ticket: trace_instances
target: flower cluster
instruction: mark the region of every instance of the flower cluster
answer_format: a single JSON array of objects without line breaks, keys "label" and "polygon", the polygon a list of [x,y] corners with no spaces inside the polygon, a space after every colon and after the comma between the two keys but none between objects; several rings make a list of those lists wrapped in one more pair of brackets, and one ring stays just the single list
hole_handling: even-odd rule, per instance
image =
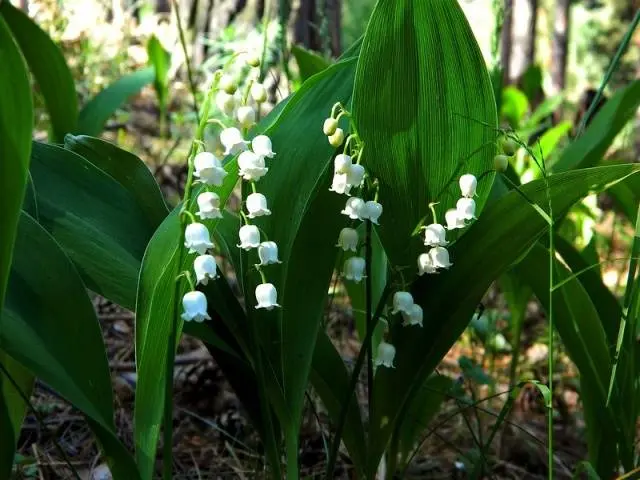
[{"label": "flower cluster", "polygon": [[458,181],[462,196],[456,203],[456,208],[449,209],[445,213],[446,227],[435,221],[435,213],[433,223],[423,227],[424,233],[424,245],[430,249],[418,257],[418,275],[437,273],[440,269],[448,269],[452,264],[449,257],[449,253],[447,249],[446,230],[451,230],[465,228],[468,221],[475,219],[475,212],[476,206],[474,198],[476,194],[477,180],[473,174],[463,174]]},{"label": "flower cluster", "polygon": [[[239,126],[227,126],[221,121],[208,121],[224,127],[218,136],[224,155],[238,155],[239,177],[251,183],[253,193],[248,196],[245,203],[247,213],[240,212],[245,221],[239,232],[240,248],[247,250],[257,248],[260,263],[257,268],[279,262],[277,246],[274,242],[260,240],[260,230],[249,222],[255,218],[271,214],[265,196],[257,192],[256,184],[267,172],[266,159],[274,158],[271,139],[265,135],[258,135],[250,141],[245,139],[246,131],[256,122],[256,111],[253,106],[246,104],[250,96],[258,106],[266,100],[266,93],[259,83],[250,81],[245,94],[240,99],[237,94],[237,85],[231,77],[223,74],[219,79],[215,101],[220,110],[235,118]],[[189,254],[198,254],[192,263],[196,279],[195,285],[191,280],[190,271],[187,275],[192,289],[183,296],[183,320],[201,322],[210,318],[207,312],[207,300],[205,295],[195,289],[198,284],[207,285],[210,280],[218,277],[216,260],[210,252],[214,247],[208,228],[205,224],[197,222],[192,214],[186,211],[191,220],[184,230],[185,246]],[[195,183],[201,184],[202,188],[196,198],[197,210],[195,214],[201,221],[222,218],[220,196],[212,189],[222,186],[228,173],[222,166],[222,162],[213,152],[201,151],[193,157],[191,166]],[[277,306],[277,292],[273,285],[265,281],[256,288],[257,308],[271,309]],[[252,66],[258,66],[254,56],[249,56],[246,61]]]},{"label": "flower cluster", "polygon": [[[341,213],[353,221],[368,221],[377,225],[384,209],[378,201],[378,193],[377,182],[370,182],[370,178],[362,164],[362,157],[363,145],[351,120],[351,132],[346,139],[343,129],[338,126],[340,120],[343,116],[351,119],[350,113],[340,104],[335,104],[332,110],[331,116],[324,121],[323,131],[331,145],[336,148],[345,143],[343,152],[336,155],[334,159],[334,172],[331,186],[329,190],[348,197]],[[365,274],[365,259],[358,255],[359,247],[359,238],[357,230],[351,226],[342,229],[339,235],[337,246],[346,252],[350,251],[357,254],[346,259],[343,266],[343,278],[357,283],[361,282]],[[369,201],[364,199],[367,194],[375,197]]]}]

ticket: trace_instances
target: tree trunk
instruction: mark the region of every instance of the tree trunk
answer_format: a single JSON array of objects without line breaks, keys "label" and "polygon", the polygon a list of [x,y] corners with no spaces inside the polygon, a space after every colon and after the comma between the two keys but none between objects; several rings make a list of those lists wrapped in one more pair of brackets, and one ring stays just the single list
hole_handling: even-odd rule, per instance
[{"label": "tree trunk", "polygon": [[302,45],[309,49],[337,57],[341,52],[340,24],[341,12],[341,0],[297,0],[297,5],[294,9],[290,25],[292,31],[291,36],[294,43]]},{"label": "tree trunk", "polygon": [[570,19],[570,12],[571,0],[556,0],[556,5],[554,23],[554,28],[552,42],[552,57],[551,74],[554,93],[558,93],[566,88],[566,75],[568,54]]},{"label": "tree trunk", "polygon": [[510,73],[511,71],[512,45],[513,29],[513,20],[514,0],[504,0],[504,17],[501,35],[500,55],[501,65],[503,69],[503,84],[509,84],[511,77]]},{"label": "tree trunk", "polygon": [[538,0],[528,0],[529,5],[530,17],[528,25],[525,49],[525,59],[526,65],[524,70],[535,63],[536,49],[536,39],[538,16]]}]

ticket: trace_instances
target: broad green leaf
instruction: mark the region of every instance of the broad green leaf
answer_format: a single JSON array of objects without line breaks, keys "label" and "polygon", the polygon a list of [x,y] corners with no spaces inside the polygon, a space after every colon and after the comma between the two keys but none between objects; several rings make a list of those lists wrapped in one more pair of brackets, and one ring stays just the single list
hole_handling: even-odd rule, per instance
[{"label": "broad green leaf", "polygon": [[[488,206],[480,217],[449,250],[453,265],[449,270],[436,275],[426,275],[418,279],[411,288],[415,301],[423,307],[425,322],[423,329],[406,329],[393,325],[390,338],[397,349],[396,368],[392,371],[385,369],[377,372],[371,435],[372,443],[369,453],[369,472],[374,471],[395,426],[398,416],[410,401],[415,391],[434,369],[465,328],[483,295],[493,281],[508,269],[514,261],[524,255],[548,228],[548,223],[517,191],[511,191],[501,199]],[[601,191],[611,184],[639,174],[640,166],[626,165],[577,170],[551,176],[549,180],[554,218],[560,218],[578,200],[593,191]],[[547,194],[544,181],[538,180],[521,187],[523,194],[541,206],[547,205]]]},{"label": "broad green leaf", "polygon": [[[78,154],[61,147],[34,142],[30,172],[34,181],[40,222],[62,247],[75,264],[88,288],[129,309],[133,309],[139,266],[147,244],[157,226],[157,219],[150,218],[138,201],[140,194],[139,189],[131,190],[116,181],[114,177],[97,168]],[[150,198],[157,193],[151,188]]]},{"label": "broad green leaf", "polygon": [[594,166],[601,160],[616,136],[628,121],[633,118],[640,104],[640,80],[635,80],[630,85],[619,91],[608,100],[593,119],[582,135],[568,147],[564,150],[559,160],[554,166],[553,171],[564,171],[575,168],[581,168]]},{"label": "broad green leaf", "polygon": [[627,182],[615,185],[610,189],[609,193],[614,201],[616,208],[623,213],[631,225],[635,225],[637,220],[637,207],[640,202],[640,177],[633,177]]},{"label": "broad green leaf", "polygon": [[[608,341],[596,309],[587,293],[576,277],[553,293],[554,316],[555,326],[569,355],[580,371],[581,397],[583,401],[590,461],[605,478],[612,472],[617,462],[615,439],[620,438],[616,431],[615,417],[621,418],[619,410],[616,415],[606,407],[607,390],[611,364]],[[516,268],[518,273],[533,289],[540,302],[549,310],[549,250],[537,244]],[[556,261],[554,266],[555,283],[568,277],[570,273],[563,265]]]},{"label": "broad green leaf", "polygon": [[371,176],[379,180],[381,202],[385,210],[378,230],[392,267],[414,266],[416,257],[425,249],[418,236],[410,237],[417,225],[425,219],[431,222],[430,202],[439,202],[436,208],[441,221],[446,210],[454,205],[460,196],[458,178],[465,173],[473,173],[479,178],[477,212],[481,212],[492,185],[497,121],[492,87],[482,55],[465,17],[456,0],[380,0],[374,10],[366,32],[358,64],[354,89],[353,114],[356,127],[364,145],[363,164]]},{"label": "broad green leaf", "polygon": [[304,81],[316,74],[324,70],[330,66],[330,63],[323,57],[317,53],[306,49],[298,45],[293,45],[291,51],[297,62],[301,78]]},{"label": "broad green leaf", "polygon": [[[0,450],[0,478],[10,478],[14,459],[15,447],[19,437],[27,406],[20,392],[30,399],[34,381],[33,375],[25,368],[0,349],[0,436],[3,440],[3,446]],[[21,390],[16,392],[16,385]],[[7,372],[11,376],[11,380],[7,376]]]},{"label": "broad green leaf", "polygon": [[153,67],[147,67],[147,68],[131,73],[120,78],[97,94],[81,109],[78,120],[78,124],[75,133],[93,136],[97,136],[101,133],[106,122],[115,112],[124,103],[132,96],[136,94],[145,86],[154,81],[155,75],[155,71]]},{"label": "broad green leaf", "polygon": [[515,86],[506,86],[502,92],[500,117],[506,119],[512,129],[518,129],[521,123],[525,118],[529,110],[529,102],[525,94]]},{"label": "broad green leaf", "polygon": [[109,369],[98,320],[83,283],[74,266],[53,238],[34,220],[23,212],[20,221],[6,304],[1,316],[0,346],[5,352],[53,388],[77,408],[86,414],[107,458],[111,463],[115,478],[137,478],[137,472],[131,458],[115,435],[113,404]]},{"label": "broad green leaf", "polygon": [[[74,131],[77,125],[78,115],[78,103],[74,80],[60,49],[42,29],[28,17],[25,13],[13,6],[9,2],[5,1],[0,3],[0,14],[6,21],[26,60],[44,98],[51,124],[50,139],[56,142],[62,142],[65,134]],[[3,89],[5,99],[9,96],[7,90]],[[13,63],[3,63],[3,65],[13,65]]]},{"label": "broad green leaf", "polygon": [[65,148],[78,154],[98,168],[112,177],[132,195],[136,198],[137,207],[143,211],[149,222],[154,228],[160,225],[169,212],[159,187],[153,175],[143,161],[135,155],[122,149],[111,143],[94,137],[66,135],[65,140]]},{"label": "broad green leaf", "polygon": [[[10,269],[13,248],[21,206],[25,194],[29,165],[33,120],[33,107],[29,81],[24,61],[5,21],[0,16],[0,65],[4,66],[0,71],[0,90],[2,97],[0,104],[0,269],[0,312],[2,307]],[[7,7],[7,2],[3,2],[0,7]]]},{"label": "broad green leaf", "polygon": [[550,168],[553,163],[553,158],[557,158],[557,147],[560,143],[569,133],[572,127],[571,122],[565,121],[547,130],[533,146],[532,151],[536,158],[540,160],[544,160],[546,168]]},{"label": "broad green leaf", "polygon": [[168,76],[169,69],[171,65],[171,55],[162,45],[154,34],[149,40],[147,44],[147,49],[149,64],[153,67],[155,72],[154,81],[154,85],[160,106],[161,111],[164,112],[168,99],[168,85],[169,81]]}]

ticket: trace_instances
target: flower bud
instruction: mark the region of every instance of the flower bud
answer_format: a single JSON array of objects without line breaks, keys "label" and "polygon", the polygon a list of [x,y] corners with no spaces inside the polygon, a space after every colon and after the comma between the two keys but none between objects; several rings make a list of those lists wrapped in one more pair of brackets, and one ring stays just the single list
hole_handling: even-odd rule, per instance
[{"label": "flower bud", "polygon": [[358,284],[364,277],[365,269],[365,259],[361,257],[354,256],[349,258],[344,262],[343,271],[343,275],[345,279],[353,281]]},{"label": "flower bud", "polygon": [[260,243],[260,232],[258,228],[254,225],[245,225],[240,228],[239,233],[240,244],[236,246],[245,250],[249,250],[253,248],[257,248]]},{"label": "flower bud", "polygon": [[254,109],[250,106],[242,106],[237,109],[237,117],[238,121],[243,128],[248,128],[255,124],[256,118],[256,113]]},{"label": "flower bud", "polygon": [[235,80],[232,76],[228,75],[223,75],[220,79],[219,84],[220,88],[227,94],[232,95],[236,92],[237,88],[237,84]]},{"label": "flower bud", "polygon": [[277,302],[277,293],[276,289],[274,285],[270,283],[265,283],[257,286],[255,290],[255,294],[257,302],[256,309],[262,309],[271,310],[275,307],[281,307]]},{"label": "flower bud", "polygon": [[181,317],[184,321],[189,321],[202,322],[206,319],[209,320],[211,319],[207,312],[207,300],[205,295],[199,291],[192,291],[185,294],[182,301],[184,311]]},{"label": "flower bud", "polygon": [[358,239],[358,234],[356,230],[352,228],[344,227],[340,232],[337,246],[341,248],[345,251],[350,250],[357,253]]},{"label": "flower bud", "polygon": [[424,246],[442,246],[447,245],[446,237],[446,233],[445,229],[443,225],[437,223],[433,223],[425,227],[425,233]]},{"label": "flower bud", "polygon": [[254,101],[258,104],[264,103],[267,99],[267,92],[265,88],[261,83],[256,82],[252,84],[250,92],[252,97]]},{"label": "flower bud", "polygon": [[513,156],[517,151],[519,146],[518,145],[514,140],[508,137],[504,137],[501,143],[501,145],[502,149],[506,156]]},{"label": "flower bud", "polygon": [[219,91],[216,95],[216,105],[220,111],[229,116],[232,115],[236,106],[236,100],[234,96],[223,91]]},{"label": "flower bud", "polygon": [[259,156],[267,158],[273,158],[276,154],[273,152],[271,139],[266,135],[258,135],[251,141],[251,145],[253,152]]},{"label": "flower bud", "polygon": [[433,266],[437,269],[442,268],[446,269],[453,265],[449,260],[449,254],[446,248],[442,247],[433,247],[428,253],[431,259]]},{"label": "flower bud", "polygon": [[246,205],[248,212],[247,218],[253,218],[263,216],[271,215],[271,211],[267,207],[267,202],[266,198],[263,194],[259,193],[252,193],[246,197]]},{"label": "flower bud", "polygon": [[494,157],[494,168],[496,171],[503,172],[507,170],[509,162],[509,157],[503,154],[499,154]]},{"label": "flower bud", "polygon": [[222,215],[220,211],[220,198],[216,193],[212,192],[203,192],[197,196],[197,202],[199,210],[196,215],[203,219],[207,219],[222,218]]},{"label": "flower bud", "polygon": [[459,180],[459,184],[463,197],[471,198],[471,197],[475,196],[476,192],[477,184],[477,180],[475,176],[471,174],[463,174]]},{"label": "flower bud", "polygon": [[210,279],[214,279],[218,277],[217,270],[217,265],[215,259],[212,255],[204,254],[206,255],[201,255],[195,258],[194,263],[194,269],[196,276],[197,283],[200,284],[207,285],[209,280]]},{"label": "flower bud", "polygon": [[344,141],[344,133],[342,129],[340,128],[336,128],[335,132],[331,135],[328,138],[330,145],[336,148],[340,147]]},{"label": "flower bud", "polygon": [[247,54],[246,58],[246,62],[249,66],[254,67],[259,67],[261,62],[261,60],[260,55],[256,52],[251,52]]},{"label": "flower bud", "polygon": [[376,367],[383,366],[389,368],[394,368],[394,360],[396,352],[395,347],[391,344],[381,341],[378,347],[377,352],[376,358],[374,363]]},{"label": "flower bud", "polygon": [[330,118],[325,119],[323,126],[323,132],[326,136],[330,136],[333,135],[338,127],[338,121],[335,119],[330,117]]},{"label": "flower bud", "polygon": [[261,262],[260,265],[263,266],[265,265],[281,263],[278,258],[278,248],[276,243],[272,241],[261,242],[258,248],[258,256]]},{"label": "flower bud", "polygon": [[460,217],[465,220],[470,220],[475,219],[475,210],[476,206],[475,201],[471,198],[467,198],[463,197],[458,200],[456,205],[456,209],[458,212]]},{"label": "flower bud", "polygon": [[403,312],[409,314],[414,303],[414,300],[410,292],[404,291],[396,291],[393,297],[393,303],[392,314],[395,314],[399,312]]},{"label": "flower bud", "polygon": [[200,223],[192,223],[187,226],[185,232],[185,241],[184,246],[189,249],[189,253],[194,253],[196,252],[200,255],[205,254],[208,249],[214,246],[210,239],[210,235],[206,226]]}]

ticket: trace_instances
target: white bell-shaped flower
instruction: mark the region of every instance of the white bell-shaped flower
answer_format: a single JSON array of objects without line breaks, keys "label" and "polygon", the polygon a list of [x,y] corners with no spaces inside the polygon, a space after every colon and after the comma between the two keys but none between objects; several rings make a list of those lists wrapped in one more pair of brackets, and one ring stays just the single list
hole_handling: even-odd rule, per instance
[{"label": "white bell-shaped flower", "polygon": [[253,152],[259,156],[266,158],[274,158],[275,154],[272,149],[272,142],[270,138],[266,135],[258,135],[252,140],[251,144]]},{"label": "white bell-shaped flower", "polygon": [[349,195],[351,187],[348,183],[347,178],[347,174],[335,173],[332,180],[332,184],[329,190],[335,192],[339,194],[344,194]]},{"label": "white bell-shaped flower", "polygon": [[256,123],[256,112],[253,107],[245,105],[238,108],[236,114],[237,119],[240,125],[244,128],[249,128]]},{"label": "white bell-shaped flower", "polygon": [[233,76],[226,74],[220,78],[219,85],[222,90],[227,94],[231,94],[235,93],[238,87],[237,83]]},{"label": "white bell-shaped flower", "polygon": [[256,181],[263,177],[267,173],[268,169],[266,167],[264,158],[251,151],[244,151],[239,155],[238,160],[239,174],[244,180],[251,181]]},{"label": "white bell-shaped flower", "polygon": [[476,218],[475,213],[476,205],[474,199],[470,198],[463,197],[458,200],[456,205],[456,209],[461,218],[465,220],[471,220]]},{"label": "white bell-shaped flower", "polygon": [[460,214],[460,212],[456,209],[448,209],[445,214],[445,220],[447,224],[447,229],[451,230],[456,229],[460,229],[465,227],[465,223],[464,219]]},{"label": "white bell-shaped flower", "polygon": [[356,230],[352,228],[344,227],[340,232],[337,246],[341,248],[345,251],[351,250],[356,253],[358,244],[358,234]]},{"label": "white bell-shaped flower", "polygon": [[258,82],[254,82],[251,87],[250,94],[254,101],[259,104],[265,102],[267,99],[267,92],[265,88],[262,84]]},{"label": "white bell-shaped flower", "polygon": [[326,119],[325,120],[323,124],[323,132],[326,136],[330,136],[334,134],[338,126],[338,121],[331,117]]},{"label": "white bell-shaped flower", "polygon": [[443,225],[437,223],[433,223],[425,227],[425,232],[424,245],[429,246],[444,246],[448,244],[446,240],[446,231]]},{"label": "white bell-shaped flower", "polygon": [[253,225],[243,225],[239,230],[239,234],[240,244],[236,246],[245,250],[249,250],[253,248],[257,248],[260,243],[260,232],[257,226]]},{"label": "white bell-shaped flower", "polygon": [[410,292],[404,291],[396,291],[393,297],[393,303],[392,314],[396,314],[399,312],[403,312],[409,314],[414,303],[414,300]]},{"label": "white bell-shaped flower", "polygon": [[267,206],[267,199],[263,194],[259,193],[252,193],[247,196],[246,202],[246,206],[249,213],[246,215],[250,218],[254,218],[256,217],[270,215],[271,213]]},{"label": "white bell-shaped flower", "polygon": [[345,279],[353,281],[358,283],[364,278],[365,268],[365,259],[361,257],[354,256],[349,258],[344,262],[343,271],[343,275]]},{"label": "white bell-shaped flower", "polygon": [[281,263],[278,258],[278,248],[276,243],[272,241],[261,242],[258,248],[258,256],[260,260],[260,265],[265,266],[263,265],[276,264]]},{"label": "white bell-shaped flower", "polygon": [[341,212],[343,214],[349,216],[349,218],[363,220],[365,217],[366,204],[361,198],[357,197],[352,197],[347,200],[345,207]]},{"label": "white bell-shaped flower", "polygon": [[394,368],[394,362],[396,351],[395,347],[391,344],[384,341],[381,341],[378,347],[376,356],[374,364],[376,367],[383,366],[389,368]]},{"label": "white bell-shaped flower", "polygon": [[182,301],[184,311],[180,317],[185,321],[203,322],[205,320],[210,320],[210,317],[207,312],[207,298],[201,291],[192,291],[184,294]]},{"label": "white bell-shaped flower", "polygon": [[417,304],[413,304],[409,313],[402,313],[403,319],[402,326],[411,326],[416,325],[423,326],[423,310],[421,306]]},{"label": "white bell-shaped flower", "polygon": [[185,241],[184,246],[189,249],[189,253],[194,253],[196,252],[200,255],[205,254],[208,249],[214,246],[210,239],[209,231],[205,225],[195,222],[187,225],[185,232]]},{"label": "white bell-shaped flower", "polygon": [[224,91],[219,91],[216,95],[216,105],[220,111],[229,116],[232,115],[236,106],[236,100],[235,96]]},{"label": "white bell-shaped flower", "polygon": [[220,211],[220,198],[216,193],[212,192],[204,192],[199,194],[197,198],[197,202],[199,210],[197,214],[201,219],[205,219],[222,218],[222,215]]},{"label": "white bell-shaped flower", "polygon": [[349,174],[352,164],[352,159],[349,155],[343,154],[337,154],[334,160],[334,174]]},{"label": "white bell-shaped flower", "polygon": [[433,247],[428,253],[431,259],[434,268],[438,269],[442,268],[446,269],[453,265],[452,264],[449,258],[449,254],[446,248],[442,247]]},{"label": "white bell-shaped flower", "polygon": [[437,271],[433,264],[433,262],[429,253],[424,253],[419,255],[417,263],[418,263],[418,273],[419,275],[436,273]]},{"label": "white bell-shaped flower", "polygon": [[199,152],[194,158],[194,176],[200,180],[200,182],[210,185],[217,186],[221,186],[227,174],[220,161],[211,152]]},{"label": "white bell-shaped flower", "polygon": [[217,265],[215,259],[212,255],[206,254],[198,256],[194,260],[194,269],[196,276],[197,283],[200,284],[207,285],[209,280],[210,279],[214,279],[218,277],[217,269]]},{"label": "white bell-shaped flower", "polygon": [[255,294],[257,302],[258,302],[255,308],[259,309],[263,308],[267,310],[271,310],[275,307],[281,307],[277,302],[277,291],[274,285],[270,283],[265,283],[257,286],[255,290]]},{"label": "white bell-shaped flower", "polygon": [[340,128],[336,128],[335,132],[331,135],[328,138],[330,145],[336,148],[340,147],[344,141],[344,131]]},{"label": "white bell-shaped flower", "polygon": [[248,142],[242,138],[242,134],[238,128],[232,127],[231,128],[227,128],[222,131],[219,136],[220,142],[225,148],[224,155],[234,155],[247,149]]},{"label": "white bell-shaped flower", "polygon": [[365,171],[364,166],[357,164],[352,164],[349,169],[347,176],[347,180],[349,184],[354,187],[359,187],[362,183],[364,179]]},{"label": "white bell-shaped flower", "polygon": [[383,207],[380,203],[373,201],[367,201],[365,204],[364,214],[364,218],[369,219],[373,224],[378,224],[378,220],[381,215],[383,211]]},{"label": "white bell-shaped flower", "polygon": [[462,196],[469,198],[475,196],[476,192],[477,184],[477,180],[475,176],[471,174],[463,174],[459,180],[459,184],[461,191]]}]

